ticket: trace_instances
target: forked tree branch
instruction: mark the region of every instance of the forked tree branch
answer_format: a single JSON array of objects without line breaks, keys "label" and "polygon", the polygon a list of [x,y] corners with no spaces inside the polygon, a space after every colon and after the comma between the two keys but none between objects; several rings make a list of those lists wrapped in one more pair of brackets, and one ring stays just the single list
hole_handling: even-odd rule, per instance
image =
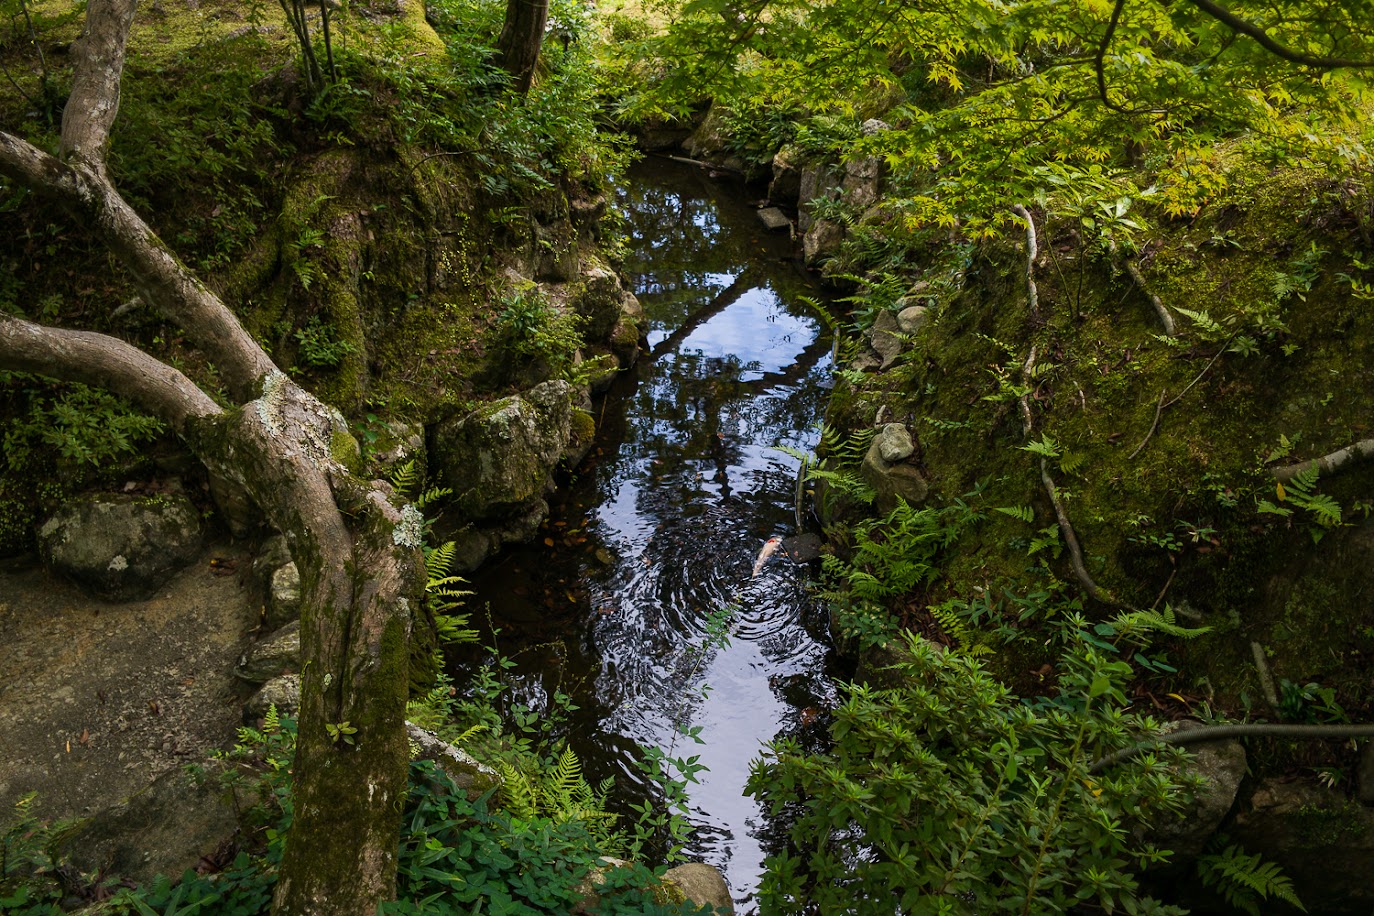
[{"label": "forked tree branch", "polygon": [[133,21],[137,0],[90,0],[82,36],[72,47],[74,66],[72,91],[63,113],[60,152],[63,160],[82,162],[102,177],[105,173],[104,149],[119,108],[121,79],[128,35]]},{"label": "forked tree branch", "polygon": [[143,299],[169,321],[180,327],[194,344],[216,365],[237,399],[244,402],[254,397],[258,382],[276,367],[267,355],[224,304],[167,247],[156,234],[116,191],[97,164],[88,164],[78,155],[72,163],[65,163],[13,135],[0,131],[0,171],[59,203],[77,223],[92,232],[129,269]]},{"label": "forked tree branch", "polygon": [[135,403],[144,410],[167,422],[180,434],[190,420],[219,414],[222,409],[185,375],[124,341],[103,334],[47,327],[0,314],[0,368],[38,374],[66,381],[74,381],[108,390]]}]

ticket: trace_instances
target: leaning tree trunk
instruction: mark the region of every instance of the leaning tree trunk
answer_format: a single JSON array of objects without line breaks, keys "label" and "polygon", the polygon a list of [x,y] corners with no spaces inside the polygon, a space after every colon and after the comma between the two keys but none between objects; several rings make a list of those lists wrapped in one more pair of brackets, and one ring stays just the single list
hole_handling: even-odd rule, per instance
[{"label": "leaning tree trunk", "polygon": [[83,37],[73,48],[73,89],[64,118],[59,159],[0,129],[0,172],[49,198],[102,241],[129,271],[142,297],[213,362],[238,406],[224,410],[183,373],[125,342],[103,334],[46,327],[0,314],[0,366],[108,388],[167,421],[213,475],[239,483],[285,536],[302,575],[302,700],[293,786],[295,817],[287,842],[273,909],[281,913],[374,916],[380,903],[394,896],[400,813],[409,765],[404,719],[411,614],[423,599],[422,519],[414,507],[396,507],[387,484],[356,479],[334,456],[335,445],[349,434],[342,416],[287,379],[219,299],[177,259],[116,191],[106,175],[103,152],[118,108],[120,77],[136,0],[90,0]]},{"label": "leaning tree trunk", "polygon": [[502,68],[511,75],[513,87],[519,94],[526,94],[531,87],[539,57],[548,17],[548,0],[507,0],[506,13],[502,30],[498,39],[497,46]]}]

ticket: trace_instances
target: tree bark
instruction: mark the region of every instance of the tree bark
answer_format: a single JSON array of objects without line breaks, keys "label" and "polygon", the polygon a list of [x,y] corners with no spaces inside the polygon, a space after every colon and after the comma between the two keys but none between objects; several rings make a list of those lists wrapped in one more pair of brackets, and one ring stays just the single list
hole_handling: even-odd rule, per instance
[{"label": "tree bark", "polygon": [[548,0],[507,0],[506,13],[502,30],[498,39],[497,46],[502,68],[511,75],[513,88],[522,95],[527,93],[531,87],[541,48],[548,17]]},{"label": "tree bark", "polygon": [[102,334],[46,327],[0,315],[0,366],[108,388],[167,421],[211,473],[242,486],[286,538],[302,576],[302,701],[293,784],[295,817],[287,842],[273,907],[277,913],[375,916],[380,903],[394,897],[401,808],[408,772],[408,747],[404,721],[412,612],[423,600],[422,524],[417,509],[394,507],[387,484],[356,479],[333,455],[335,442],[350,435],[342,416],[287,379],[226,307],[169,249],[121,197],[106,175],[103,152],[118,108],[120,76],[136,0],[90,0],[83,38],[73,47],[74,87],[63,121],[60,159],[0,130],[0,172],[48,197],[105,244],[131,274],[142,296],[212,360],[239,406],[225,410],[180,372],[126,342]]}]

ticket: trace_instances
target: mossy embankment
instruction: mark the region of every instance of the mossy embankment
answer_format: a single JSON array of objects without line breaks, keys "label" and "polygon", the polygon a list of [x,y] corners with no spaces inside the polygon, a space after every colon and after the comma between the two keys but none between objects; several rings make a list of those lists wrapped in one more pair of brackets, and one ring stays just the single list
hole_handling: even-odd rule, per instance
[{"label": "mossy embankment", "polygon": [[[606,209],[601,195],[620,158],[590,127],[594,111],[579,45],[549,48],[540,84],[527,99],[507,95],[487,46],[499,25],[499,9],[440,3],[352,8],[335,16],[332,47],[339,75],[324,91],[310,93],[299,78],[295,41],[276,7],[229,2],[210,5],[158,5],[138,11],[108,160],[117,185],[173,252],[198,271],[286,372],[347,414],[365,445],[388,439],[391,421],[428,425],[510,390],[500,318],[513,277],[576,285],[579,265],[599,251]],[[178,447],[118,404],[30,377],[0,375],[0,416],[27,454],[0,464],[0,553],[28,548],[35,519],[77,489],[190,470]],[[216,370],[138,300],[128,279],[83,228],[30,199],[26,188],[0,183],[0,233],[15,241],[0,254],[0,307],[32,319],[115,334],[171,362],[213,393]],[[70,72],[67,53],[82,20],[60,4],[33,4],[36,46],[20,23],[0,37],[0,56],[16,81],[0,90],[0,121],[40,146],[52,146]],[[120,438],[94,447],[112,429]]]},{"label": "mossy embankment", "polygon": [[[1369,225],[1348,185],[1320,171],[1264,165],[1238,153],[1230,157],[1224,189],[1193,215],[1174,219],[1136,203],[1154,226],[1137,259],[1144,287],[1131,278],[1121,257],[1088,237],[1080,220],[1048,206],[1036,210],[1038,315],[1030,312],[1025,243],[1018,231],[996,241],[931,253],[930,270],[913,269],[906,304],[925,304],[930,317],[892,369],[877,374],[843,373],[829,421],[844,431],[870,427],[883,407],[888,420],[907,423],[917,441],[917,463],[938,500],[973,493],[983,509],[1028,509],[1030,515],[990,511],[949,556],[941,579],[923,599],[930,605],[952,598],[982,602],[985,627],[1033,627],[1008,594],[1029,586],[1074,592],[1080,587],[1069,565],[1031,442],[1044,443],[1052,478],[1083,548],[1086,570],[1098,586],[1133,608],[1174,606],[1182,623],[1210,626],[1209,634],[1169,648],[1180,673],[1167,680],[1174,691],[1234,710],[1264,701],[1250,642],[1262,644],[1276,679],[1330,685],[1351,714],[1367,711],[1374,631],[1362,598],[1369,573],[1350,559],[1367,551],[1370,471],[1360,468],[1318,482],[1309,494],[1278,485],[1271,469],[1331,451],[1368,436],[1369,385],[1374,368],[1374,325],[1359,286],[1359,257]],[[1148,298],[1151,293],[1175,314],[1180,333],[1168,338]],[[1016,653],[1018,681],[1041,663]],[[1023,395],[1031,406],[1032,428],[1028,437],[1019,405]],[[1311,499],[1329,496],[1336,508],[1324,513]]]}]

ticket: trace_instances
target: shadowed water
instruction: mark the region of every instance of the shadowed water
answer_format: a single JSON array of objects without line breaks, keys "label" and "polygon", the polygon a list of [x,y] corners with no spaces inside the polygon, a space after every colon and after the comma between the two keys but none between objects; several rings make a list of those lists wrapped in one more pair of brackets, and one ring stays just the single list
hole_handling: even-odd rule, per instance
[{"label": "shadowed water", "polygon": [[[719,186],[694,169],[654,162],[633,172],[620,196],[630,238],[624,269],[650,320],[649,352],[601,404],[598,446],[553,507],[544,544],[502,554],[474,579],[474,608],[489,602],[503,652],[515,658],[519,698],[539,710],[555,688],[571,694],[580,707],[571,738],[591,782],[614,775],[619,799],[639,799],[650,791],[633,765],[640,744],[674,748],[674,755],[698,754],[709,769],[689,791],[696,834],[687,853],[723,869],[742,913],[752,911],[752,892],[780,830],[743,791],[751,760],[763,744],[783,731],[820,741],[818,713],[831,703],[833,666],[822,613],[805,588],[806,571],[779,553],[752,579],[754,559],[769,536],[795,534],[794,497],[798,462],[775,446],[809,451],[814,445],[828,387],[830,343],[823,324],[802,299],[819,294],[792,262],[787,238],[767,235],[737,187]],[[727,613],[728,647],[707,639],[712,621]],[[700,746],[677,734],[681,727],[700,728]]]}]

